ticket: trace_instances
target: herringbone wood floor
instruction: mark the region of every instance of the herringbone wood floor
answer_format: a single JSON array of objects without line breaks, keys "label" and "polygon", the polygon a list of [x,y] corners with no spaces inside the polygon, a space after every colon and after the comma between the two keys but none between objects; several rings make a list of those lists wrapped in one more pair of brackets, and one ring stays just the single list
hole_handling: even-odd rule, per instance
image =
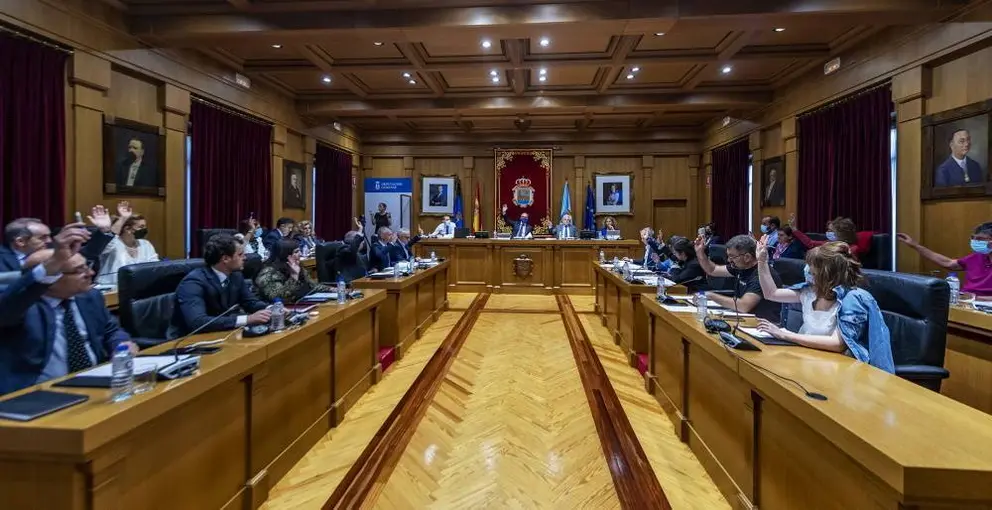
[{"label": "herringbone wood floor", "polygon": [[[551,296],[493,296],[485,310],[503,313],[482,313],[393,471],[364,504],[371,508],[431,508],[435,509],[494,508],[608,509],[620,506],[557,308]],[[463,312],[446,312],[373,389],[360,400],[340,426],[327,434],[272,490],[265,510],[319,508],[332,492]],[[639,374],[625,364],[623,356],[592,311],[592,298],[579,297],[572,300],[593,346],[609,376],[641,444],[673,508],[712,509],[730,508],[691,452],[676,438],[672,425],[653,398],[645,392]],[[466,308],[474,295],[451,295],[452,308]],[[512,310],[547,310],[547,313],[512,313]]]}]

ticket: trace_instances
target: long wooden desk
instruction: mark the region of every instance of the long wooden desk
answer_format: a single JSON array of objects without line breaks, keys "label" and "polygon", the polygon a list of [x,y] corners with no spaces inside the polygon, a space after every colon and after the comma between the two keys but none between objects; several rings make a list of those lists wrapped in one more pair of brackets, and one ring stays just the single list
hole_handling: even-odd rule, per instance
[{"label": "long wooden desk", "polygon": [[119,306],[119,296],[117,290],[103,293],[105,303],[106,307],[112,311],[117,310]]},{"label": "long wooden desk", "polygon": [[427,257],[433,251],[440,257],[452,261],[450,284],[458,292],[475,292],[549,294],[560,293],[593,294],[594,276],[588,261],[597,259],[601,249],[609,260],[615,257],[641,257],[645,246],[638,240],[566,240],[544,239],[523,240],[477,239],[425,239],[415,244],[415,252],[422,257]]},{"label": "long wooden desk", "polygon": [[380,316],[380,347],[396,346],[396,359],[401,358],[404,351],[411,341],[420,336],[439,316],[448,306],[448,273],[452,262],[444,261],[436,266],[425,270],[418,271],[412,275],[396,279],[392,278],[375,280],[368,277],[352,281],[354,288],[369,289],[384,289],[387,293],[387,298],[383,304]]},{"label": "long wooden desk", "polygon": [[[54,388],[58,391],[90,395],[90,401],[27,423],[0,421],[0,507],[14,509],[103,509],[110,508],[255,509],[266,499],[269,489],[334,425],[378,379],[377,353],[380,310],[386,299],[386,291],[368,290],[365,297],[343,305],[326,304],[319,307],[319,315],[300,328],[256,338],[229,339],[218,353],[202,356],[200,373],[185,379],[159,383],[153,391],[114,405],[108,402],[109,389]],[[214,333],[195,336],[191,342],[224,338],[226,334]],[[170,348],[168,344],[149,350],[152,354]]]},{"label": "long wooden desk", "polygon": [[621,346],[631,366],[636,366],[637,353],[647,353],[649,344],[648,327],[648,317],[641,303],[642,296],[648,293],[648,300],[657,291],[654,287],[646,285],[634,285],[624,280],[620,275],[593,262],[592,265],[595,277],[594,289],[596,293],[595,310],[601,317],[603,323],[613,335],[615,343]]},{"label": "long wooden desk", "polygon": [[992,315],[977,311],[972,308],[954,306],[950,310],[948,320],[948,330],[944,366],[950,371],[950,377],[941,385],[941,393],[984,412],[992,415]]},{"label": "long wooden desk", "polygon": [[[796,347],[761,346],[761,352],[730,351],[689,314],[671,313],[647,296],[640,301],[649,315],[650,373],[648,386],[672,420],[677,434],[690,446],[723,493],[737,508],[786,509],[985,509],[992,505],[992,417],[955,401],[843,355]],[[827,395],[828,401],[812,400],[784,377],[798,381],[810,391]]]}]

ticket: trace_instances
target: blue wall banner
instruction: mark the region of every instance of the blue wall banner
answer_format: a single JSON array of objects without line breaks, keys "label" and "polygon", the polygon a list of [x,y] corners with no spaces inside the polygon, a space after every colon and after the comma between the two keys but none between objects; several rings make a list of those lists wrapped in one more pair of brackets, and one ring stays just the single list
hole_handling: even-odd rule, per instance
[{"label": "blue wall banner", "polygon": [[387,227],[395,232],[401,229],[411,229],[412,221],[412,193],[413,187],[411,178],[366,178],[364,182],[365,198],[364,202],[366,210],[365,217],[365,231],[370,237],[376,235],[381,227]]}]

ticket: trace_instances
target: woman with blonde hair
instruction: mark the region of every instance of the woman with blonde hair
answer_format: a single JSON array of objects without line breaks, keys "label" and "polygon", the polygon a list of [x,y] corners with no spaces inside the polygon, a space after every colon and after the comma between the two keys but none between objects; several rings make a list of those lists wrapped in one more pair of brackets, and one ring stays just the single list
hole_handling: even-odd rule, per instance
[{"label": "woman with blonde hair", "polygon": [[619,233],[619,228],[614,217],[610,216],[606,216],[603,221],[603,225],[599,233],[601,238],[606,239],[609,231],[615,231]]},{"label": "woman with blonde hair", "polygon": [[890,334],[877,303],[871,294],[861,287],[863,280],[861,265],[853,254],[850,246],[844,242],[827,242],[810,250],[806,255],[805,282],[789,288],[777,289],[770,273],[767,244],[762,240],[758,248],[758,271],[764,299],[782,303],[799,303],[802,307],[803,324],[798,332],[794,333],[763,320],[759,324],[758,329],[775,337],[810,348],[843,353],[890,373],[895,372]]},{"label": "woman with blonde hair", "polygon": [[300,249],[304,258],[314,255],[316,245],[322,242],[320,239],[315,236],[311,222],[308,220],[304,220],[297,223],[295,239],[298,241]]}]

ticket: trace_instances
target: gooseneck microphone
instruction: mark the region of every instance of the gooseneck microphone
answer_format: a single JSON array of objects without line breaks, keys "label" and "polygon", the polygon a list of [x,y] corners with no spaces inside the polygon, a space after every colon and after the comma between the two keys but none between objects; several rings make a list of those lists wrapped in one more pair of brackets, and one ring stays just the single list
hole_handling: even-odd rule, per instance
[{"label": "gooseneck microphone", "polygon": [[214,317],[197,328],[185,336],[179,338],[174,342],[172,351],[175,357],[175,361],[179,362],[179,347],[182,342],[202,331],[210,325],[231,312],[239,308],[240,304],[235,304],[220,314]]}]

